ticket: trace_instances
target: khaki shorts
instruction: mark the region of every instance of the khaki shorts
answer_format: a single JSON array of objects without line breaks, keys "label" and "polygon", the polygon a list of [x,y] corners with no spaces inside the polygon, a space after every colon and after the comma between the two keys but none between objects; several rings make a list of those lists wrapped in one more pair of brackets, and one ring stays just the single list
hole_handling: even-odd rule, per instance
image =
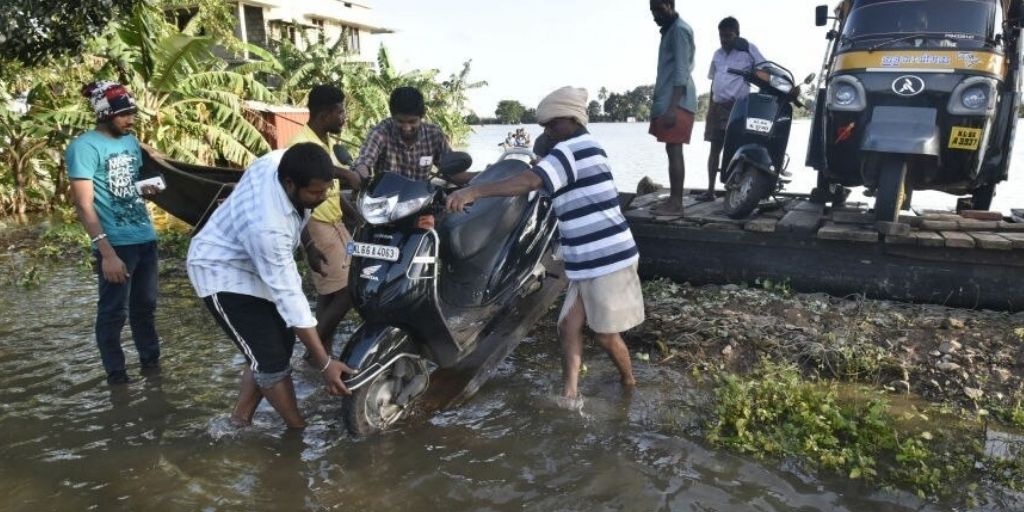
[{"label": "khaki shorts", "polygon": [[314,244],[321,252],[327,260],[322,269],[325,273],[325,276],[315,271],[311,272],[313,285],[319,295],[328,295],[347,287],[350,262],[350,257],[347,252],[347,244],[352,238],[342,222],[332,224],[311,220],[308,224],[307,228]]},{"label": "khaki shorts", "polygon": [[578,298],[582,299],[587,324],[594,332],[604,334],[621,333],[642,323],[645,317],[643,297],[636,263],[630,266],[597,278],[582,280],[571,280],[566,294],[566,298],[559,316],[559,324],[567,316]]}]

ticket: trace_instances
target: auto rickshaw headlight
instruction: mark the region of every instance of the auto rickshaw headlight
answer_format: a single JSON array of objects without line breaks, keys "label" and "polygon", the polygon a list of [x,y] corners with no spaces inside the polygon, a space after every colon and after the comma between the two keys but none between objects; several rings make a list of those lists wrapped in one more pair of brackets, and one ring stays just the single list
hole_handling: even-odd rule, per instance
[{"label": "auto rickshaw headlight", "polygon": [[949,113],[955,115],[965,115],[970,116],[985,115],[991,112],[995,107],[995,100],[997,82],[987,77],[974,76],[965,79],[955,87],[949,99],[948,106]]},{"label": "auto rickshaw headlight", "polygon": [[988,89],[986,86],[978,85],[969,88],[965,90],[961,97],[961,102],[964,107],[971,110],[977,110],[985,108],[988,104],[989,100],[988,93]]},{"label": "auto rickshaw headlight", "polygon": [[829,85],[827,100],[827,105],[830,110],[854,112],[862,111],[865,107],[866,95],[863,87],[857,79],[848,75],[842,75],[834,78]]},{"label": "auto rickshaw headlight", "polygon": [[857,90],[851,85],[843,83],[837,85],[835,95],[835,103],[841,106],[848,106],[854,103],[857,98]]}]

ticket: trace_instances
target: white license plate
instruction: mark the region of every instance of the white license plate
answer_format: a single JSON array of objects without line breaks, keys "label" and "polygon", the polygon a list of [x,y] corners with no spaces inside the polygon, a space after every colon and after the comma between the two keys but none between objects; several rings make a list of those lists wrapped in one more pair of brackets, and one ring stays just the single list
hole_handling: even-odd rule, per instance
[{"label": "white license plate", "polygon": [[348,254],[355,257],[359,257],[383,260],[393,262],[399,260],[399,249],[395,247],[375,244],[371,244],[356,242],[348,242],[347,249]]},{"label": "white license plate", "polygon": [[770,120],[755,118],[748,118],[746,121],[746,130],[759,133],[770,133],[774,123]]}]

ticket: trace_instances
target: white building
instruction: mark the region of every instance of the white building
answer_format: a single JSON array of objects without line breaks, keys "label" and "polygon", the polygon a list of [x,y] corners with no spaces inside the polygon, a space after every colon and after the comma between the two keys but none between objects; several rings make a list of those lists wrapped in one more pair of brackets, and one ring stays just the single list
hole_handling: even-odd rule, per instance
[{"label": "white building", "polygon": [[369,62],[375,61],[378,46],[377,35],[392,33],[392,30],[381,26],[374,21],[371,4],[374,0],[345,1],[341,0],[229,0],[236,17],[235,34],[240,40],[267,48],[272,40],[287,39],[302,48],[304,39],[300,33],[304,31],[310,41],[317,41],[321,32],[327,44],[334,44],[340,37],[345,39],[347,52],[358,60]]}]

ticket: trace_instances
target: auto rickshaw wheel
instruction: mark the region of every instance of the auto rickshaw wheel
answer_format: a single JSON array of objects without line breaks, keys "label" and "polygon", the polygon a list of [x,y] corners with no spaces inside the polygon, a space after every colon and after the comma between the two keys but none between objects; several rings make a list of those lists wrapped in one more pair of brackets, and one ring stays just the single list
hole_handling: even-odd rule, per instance
[{"label": "auto rickshaw wheel", "polygon": [[996,185],[994,184],[988,184],[976,189],[972,193],[971,208],[975,210],[989,210],[993,199],[994,198]]},{"label": "auto rickshaw wheel", "polygon": [[843,207],[850,193],[849,189],[838,184],[834,184],[828,181],[823,172],[819,171],[817,177],[817,182],[815,187],[810,194],[810,201],[815,204],[826,205],[830,204],[834,208]]},{"label": "auto rickshaw wheel", "polygon": [[887,222],[897,222],[900,211],[903,207],[906,200],[906,182],[907,164],[906,157],[899,155],[886,155],[881,158],[879,164],[878,187],[874,206],[876,221]]}]

